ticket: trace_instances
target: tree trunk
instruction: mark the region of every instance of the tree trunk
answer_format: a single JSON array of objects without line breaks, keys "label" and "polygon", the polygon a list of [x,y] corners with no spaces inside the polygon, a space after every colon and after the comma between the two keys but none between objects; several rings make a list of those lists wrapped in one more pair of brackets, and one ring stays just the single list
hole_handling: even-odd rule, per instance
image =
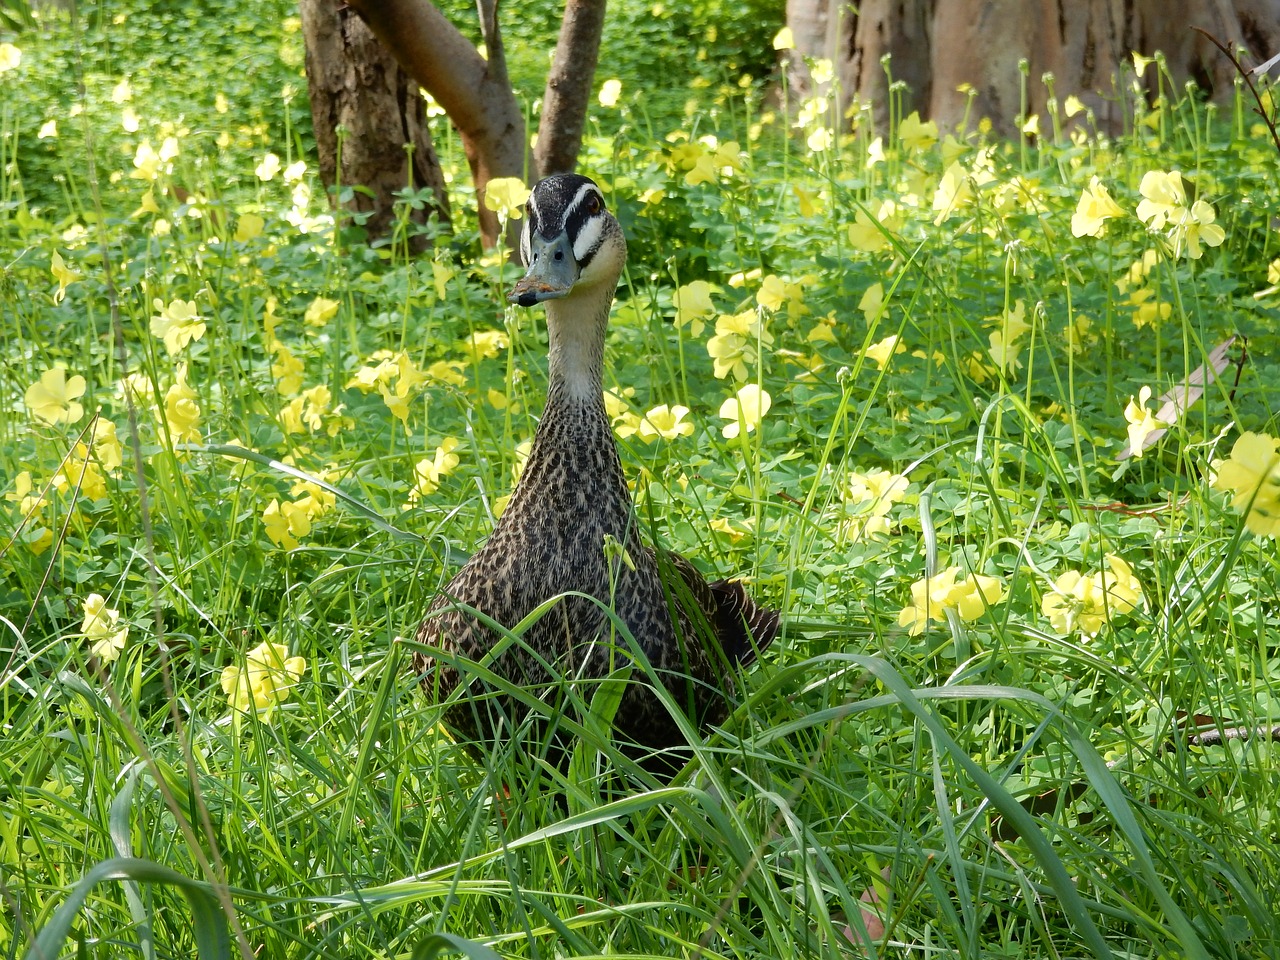
[{"label": "tree trunk", "polygon": [[598,56],[606,8],[606,0],[566,0],[564,15],[543,98],[542,112],[535,152],[536,167],[538,176],[573,171],[579,154]]},{"label": "tree trunk", "polygon": [[827,59],[837,63],[836,51],[829,41],[828,30],[828,20],[832,3],[828,0],[786,0],[786,25],[792,29],[794,48],[782,52],[783,66],[787,76],[788,94],[793,100],[802,100],[824,91],[815,89],[806,59]]},{"label": "tree trunk", "polygon": [[[424,224],[434,215],[442,225],[449,225],[449,212],[443,177],[427,126],[424,103],[415,84],[360,20],[330,0],[300,0],[299,7],[306,47],[306,70],[321,177],[327,187],[363,186],[370,192],[354,191],[346,208],[370,213],[364,227],[371,238],[384,237],[391,231],[396,214],[393,208],[396,190],[430,188],[435,202],[411,213],[411,220]],[[431,240],[420,233],[409,240],[416,253],[427,247]],[[340,144],[337,132],[340,126],[346,131]]]},{"label": "tree trunk", "polygon": [[489,247],[498,242],[498,215],[483,204],[484,186],[494,177],[517,177],[528,179],[533,166],[528,153],[524,117],[509,83],[497,21],[496,0],[482,0],[479,4],[488,60],[431,4],[421,0],[348,0],[349,6],[357,12],[405,70],[438,101],[458,131],[470,167],[476,192],[482,242]]},{"label": "tree trunk", "polygon": [[[888,124],[889,92],[881,58],[889,53],[892,79],[907,84],[903,112],[917,109],[946,129],[955,127],[969,113],[971,121],[988,116],[999,134],[1016,134],[1018,115],[1023,110],[1020,60],[1028,61],[1026,114],[1046,114],[1050,92],[1041,77],[1052,72],[1058,102],[1074,93],[1092,109],[1100,127],[1113,133],[1122,130],[1126,118],[1119,86],[1125,69],[1132,75],[1131,52],[1164,53],[1176,94],[1189,79],[1219,101],[1232,96],[1232,67],[1212,45],[1189,27],[1200,26],[1231,46],[1244,45],[1255,64],[1280,51],[1280,0],[860,0],[788,0],[788,16],[800,53],[831,56],[815,48],[813,24],[825,13],[828,35],[825,49],[832,49],[842,96],[873,102],[873,118],[882,130]],[[1159,90],[1156,70],[1149,68],[1143,81],[1150,96]],[[958,88],[964,83],[976,90],[973,104]]]}]

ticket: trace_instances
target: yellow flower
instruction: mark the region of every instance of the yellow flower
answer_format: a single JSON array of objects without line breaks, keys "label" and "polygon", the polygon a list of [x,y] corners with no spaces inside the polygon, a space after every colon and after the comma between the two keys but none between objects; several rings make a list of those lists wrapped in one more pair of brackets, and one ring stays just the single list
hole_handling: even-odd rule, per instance
[{"label": "yellow flower", "polygon": [[1280,538],[1280,440],[1265,434],[1246,432],[1237,439],[1228,458],[1224,461],[1215,461],[1213,465],[1216,472],[1212,485],[1213,489],[1229,491],[1233,494],[1230,506],[1237,511],[1248,511],[1245,523],[1247,529],[1259,537]]},{"label": "yellow flower", "polygon": [[118,104],[124,103],[132,99],[133,92],[130,82],[127,77],[122,79],[112,88],[111,99],[113,103]]},{"label": "yellow flower", "polygon": [[691,334],[695,337],[700,337],[705,326],[703,319],[713,314],[715,309],[711,299],[713,288],[708,281],[698,280],[678,287],[673,296],[673,303],[676,309],[675,325],[681,329],[685,324],[689,325]]},{"label": "yellow flower", "polygon": [[738,390],[734,396],[726,399],[719,409],[719,416],[728,421],[722,428],[722,434],[727,439],[735,439],[743,428],[748,433],[755,430],[771,407],[772,401],[770,394],[755,384],[746,384]]},{"label": "yellow flower", "polygon": [[306,309],[304,316],[304,322],[310,326],[321,327],[336,315],[340,305],[338,301],[319,296],[317,296]]},{"label": "yellow flower", "polygon": [[427,378],[435,382],[445,383],[457,386],[464,386],[467,381],[460,371],[465,368],[465,363],[458,361],[447,361],[441,360],[432,363],[424,371]]},{"label": "yellow flower", "polygon": [[1048,618],[1054,630],[1063,635],[1078,631],[1088,637],[1095,636],[1113,615],[1129,613],[1142,603],[1141,585],[1128,563],[1118,556],[1106,555],[1106,569],[1087,577],[1077,570],[1067,570],[1055,580],[1052,591],[1042,598],[1042,614]]},{"label": "yellow flower", "polygon": [[1023,345],[1008,340],[1005,331],[992,331],[989,337],[989,355],[996,365],[997,369],[1007,374],[1011,374],[1022,365],[1018,357]]},{"label": "yellow flower", "polygon": [[[296,358],[287,346],[277,342],[274,349],[275,360],[270,367],[272,376],[277,379],[277,391],[284,396],[298,391],[301,387],[304,370],[304,364]],[[348,383],[348,388],[354,384]]]},{"label": "yellow flower", "polygon": [[5,495],[5,500],[18,504],[21,515],[32,520],[38,520],[40,512],[49,502],[40,495],[33,494],[34,485],[30,471],[21,471],[15,478],[13,491]]},{"label": "yellow flower", "polygon": [[137,147],[133,161],[135,169],[130,174],[131,178],[155,181],[161,174],[170,172],[172,168],[171,160],[178,155],[179,150],[176,138],[170,137],[163,142],[160,150],[156,151],[149,141],[144,141]]},{"label": "yellow flower", "polygon": [[200,442],[202,438],[199,428],[201,410],[197,402],[198,395],[186,383],[187,367],[185,363],[178,366],[175,383],[169,387],[165,395],[164,414],[172,439],[176,442]]},{"label": "yellow flower", "polygon": [[305,409],[302,414],[302,418],[306,423],[309,429],[313,431],[319,430],[323,424],[323,416],[327,412],[332,399],[332,393],[327,385],[319,385],[302,392],[300,399],[305,402]]},{"label": "yellow flower", "polygon": [[58,132],[56,119],[50,119],[43,124],[39,129],[37,135],[37,139],[56,139],[58,136]]},{"label": "yellow flower", "polygon": [[960,567],[952,566],[931,578],[927,577],[915,582],[911,587],[912,602],[899,613],[899,625],[908,627],[910,636],[922,634],[929,621],[945,622],[947,609],[955,610],[963,620],[970,621],[978,618],[1004,597],[1004,586],[998,578],[974,574],[957,583],[956,577],[961,573]]},{"label": "yellow flower", "polygon": [[345,385],[347,389],[355,388],[366,394],[387,386],[398,371],[398,365],[390,351],[380,350],[370,356],[368,360],[377,362],[361,366]]},{"label": "yellow flower", "polygon": [[398,397],[406,397],[428,379],[427,374],[417,366],[407,352],[401,351],[395,355],[394,360],[396,367],[396,383],[395,391]]},{"label": "yellow flower", "polygon": [[1098,176],[1093,176],[1081,196],[1071,222],[1072,235],[1076,237],[1088,236],[1101,238],[1105,233],[1105,223],[1107,219],[1124,216],[1124,211],[1112,198]]},{"label": "yellow flower", "polygon": [[1152,231],[1159,231],[1167,225],[1171,227],[1168,236],[1176,256],[1185,255],[1193,260],[1202,256],[1201,242],[1213,247],[1221,245],[1225,239],[1225,231],[1214,222],[1216,216],[1212,206],[1203,200],[1197,200],[1188,207],[1186,193],[1179,172],[1148,171],[1144,176],[1139,188],[1143,198],[1137,209],[1137,215]]},{"label": "yellow flower", "polygon": [[16,69],[20,65],[22,58],[22,51],[10,42],[0,43],[0,74]]},{"label": "yellow flower", "polygon": [[819,212],[818,202],[820,198],[819,194],[805,189],[796,184],[792,184],[792,192],[797,198],[800,215],[806,218],[812,217]]},{"label": "yellow flower", "polygon": [[305,504],[301,506],[288,501],[282,503],[274,498],[263,511],[262,518],[268,538],[277,545],[287,550],[291,550],[299,547],[299,538],[306,536],[311,532],[310,515]]},{"label": "yellow flower", "polygon": [[876,282],[866,289],[858,304],[858,309],[862,311],[868,324],[872,323],[881,312],[884,301],[884,290],[881,283]]},{"label": "yellow flower", "polygon": [[255,712],[261,714],[263,720],[268,722],[276,707],[289,698],[291,690],[306,672],[306,660],[299,656],[289,657],[287,645],[264,642],[247,654],[244,668],[231,664],[222,671],[220,683],[232,710],[242,713]]},{"label": "yellow flower", "polygon": [[748,367],[755,364],[759,356],[758,347],[773,345],[773,337],[764,329],[761,319],[753,309],[734,315],[722,315],[717,319],[716,334],[707,342],[707,350],[714,363],[714,376],[723,379],[731,373],[737,381],[745,380],[748,375]]},{"label": "yellow flower", "polygon": [[884,231],[896,232],[901,229],[902,221],[897,205],[893,200],[885,200],[881,205],[874,219],[861,209],[855,211],[854,223],[848,226],[848,240],[855,249],[873,253],[881,250],[890,245]]},{"label": "yellow flower", "polygon": [[81,279],[80,275],[67,267],[60,253],[55,250],[51,258],[51,273],[58,283],[58,289],[53,298],[55,304],[63,302],[68,285]]},{"label": "yellow flower", "polygon": [[603,107],[611,108],[616,106],[621,94],[622,84],[620,79],[612,78],[605,81],[602,85],[598,95],[598,101]]},{"label": "yellow flower", "polygon": [[26,389],[24,399],[27,409],[39,419],[49,424],[76,423],[83,415],[83,405],[76,401],[86,392],[86,380],[77,374],[67,379],[65,368],[56,367],[42,374],[39,380]]},{"label": "yellow flower", "polygon": [[763,278],[761,286],[756,295],[756,300],[759,305],[771,311],[776,311],[782,306],[786,299],[785,282],[775,275],[769,274]]},{"label": "yellow flower", "polygon": [[384,385],[380,384],[378,388],[386,406],[395,418],[400,420],[404,426],[407,434],[409,429],[408,423],[409,413],[409,397],[394,394]]},{"label": "yellow flower", "polygon": [[865,474],[854,472],[849,473],[847,499],[854,503],[872,501],[872,511],[881,515],[887,512],[893,503],[900,502],[904,497],[909,484],[908,478],[882,469],[875,469]]},{"label": "yellow flower", "polygon": [[428,496],[437,490],[443,478],[453,472],[460,463],[460,457],[454,451],[459,445],[460,441],[452,437],[445,437],[437,448],[432,459],[422,459],[414,466],[414,484],[408,495],[408,504],[416,504],[423,496]]},{"label": "yellow flower", "polygon": [[1156,294],[1150,287],[1143,287],[1133,291],[1126,302],[1134,308],[1132,319],[1136,327],[1153,326],[1156,322],[1167,319],[1172,315],[1172,304],[1152,299]]},{"label": "yellow flower", "polygon": [[1214,222],[1216,215],[1212,206],[1204,200],[1196,200],[1184,215],[1171,235],[1173,242],[1175,257],[1184,254],[1191,259],[1198,259],[1202,256],[1201,241],[1211,247],[1218,247],[1225,241],[1225,230]]},{"label": "yellow flower", "polygon": [[689,408],[682,405],[669,406],[664,404],[653,408],[646,413],[639,423],[638,434],[643,441],[650,443],[659,438],[672,440],[680,436],[691,436],[694,431],[693,424],[683,420],[690,413]]},{"label": "yellow flower", "polygon": [[919,115],[918,111],[913,111],[900,124],[898,133],[903,146],[908,152],[913,152],[926,150],[937,142],[938,128],[934,121],[922,122]]},{"label": "yellow flower", "polygon": [[1150,387],[1144,385],[1140,390],[1137,401],[1131,396],[1123,414],[1126,418],[1131,455],[1139,459],[1143,456],[1148,436],[1155,431],[1163,429],[1169,425],[1161,421],[1146,407],[1153,393]]},{"label": "yellow flower", "polygon": [[93,593],[86,598],[83,604],[84,618],[80,634],[87,640],[91,641],[90,653],[104,663],[110,663],[117,659],[125,644],[129,630],[128,626],[119,624],[120,612],[106,607],[106,601],[101,595]]},{"label": "yellow flower", "polygon": [[304,429],[302,421],[304,399],[300,396],[295,398],[281,408],[278,416],[283,432],[286,436],[303,433]]},{"label": "yellow flower", "polygon": [[1272,261],[1268,268],[1267,276],[1269,284],[1280,284],[1280,258]]},{"label": "yellow flower", "polygon": [[874,361],[879,369],[883,370],[887,367],[892,356],[896,354],[905,352],[906,348],[905,344],[900,343],[899,335],[893,334],[867,347],[865,353],[866,357]]},{"label": "yellow flower", "polygon": [[506,349],[510,341],[504,332],[496,330],[482,330],[474,333],[460,345],[461,351],[474,361],[493,358],[497,357],[501,351]]},{"label": "yellow flower", "polygon": [[523,208],[530,195],[530,191],[519,177],[507,177],[490,179],[484,188],[484,204],[487,209],[500,213],[513,220],[521,219],[523,215]]},{"label": "yellow flower", "polygon": [[1072,94],[1065,99],[1063,106],[1064,113],[1067,118],[1071,118],[1078,114],[1086,109],[1085,105],[1076,95]]},{"label": "yellow flower", "polygon": [[265,226],[265,218],[253,213],[246,213],[239,216],[233,238],[236,242],[247,242],[261,235]]},{"label": "yellow flower", "polygon": [[934,226],[939,226],[956,212],[970,203],[974,195],[971,178],[961,163],[955,162],[946,169],[933,198],[932,209],[937,212],[934,222]]},{"label": "yellow flower", "polygon": [[267,152],[255,168],[255,174],[261,181],[266,182],[271,180],[279,173],[282,168],[282,162],[278,156],[273,153]]},{"label": "yellow flower", "polygon": [[206,331],[205,319],[197,314],[195,301],[172,300],[167,306],[157,297],[153,302],[153,308],[159,312],[151,317],[150,328],[152,335],[162,338],[170,356],[176,355],[192,341],[201,339]]},{"label": "yellow flower", "polygon": [[792,29],[788,26],[783,26],[775,35],[772,42],[772,46],[774,50],[790,50],[795,48],[795,43]]}]

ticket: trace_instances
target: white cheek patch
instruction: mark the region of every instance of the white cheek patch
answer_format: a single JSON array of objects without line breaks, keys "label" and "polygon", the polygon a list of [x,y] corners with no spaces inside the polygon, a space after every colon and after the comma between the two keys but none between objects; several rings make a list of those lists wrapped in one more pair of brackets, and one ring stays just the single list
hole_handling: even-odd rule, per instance
[{"label": "white cheek patch", "polygon": [[532,257],[531,252],[531,222],[527,220],[521,232],[520,247],[522,257],[522,261],[526,267],[531,266]]},{"label": "white cheek patch", "polygon": [[580,264],[584,263],[600,244],[604,226],[603,218],[598,216],[585,221],[574,240],[573,247],[573,254],[576,261]]}]

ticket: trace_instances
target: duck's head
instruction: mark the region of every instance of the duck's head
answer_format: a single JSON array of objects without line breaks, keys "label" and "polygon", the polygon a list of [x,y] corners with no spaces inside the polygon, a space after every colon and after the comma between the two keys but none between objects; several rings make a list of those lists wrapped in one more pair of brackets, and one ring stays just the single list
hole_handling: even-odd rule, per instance
[{"label": "duck's head", "polygon": [[625,262],[626,244],[619,222],[608,212],[601,189],[589,178],[574,174],[555,174],[535,184],[528,200],[521,239],[521,254],[528,271],[507,296],[509,301],[527,307],[549,300],[570,297],[580,291],[598,289],[604,284],[611,294]]}]

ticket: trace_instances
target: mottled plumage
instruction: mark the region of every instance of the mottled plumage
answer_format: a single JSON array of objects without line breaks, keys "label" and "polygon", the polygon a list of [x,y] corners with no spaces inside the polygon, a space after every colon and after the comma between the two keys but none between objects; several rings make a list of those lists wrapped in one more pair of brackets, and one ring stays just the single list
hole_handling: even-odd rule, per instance
[{"label": "mottled plumage", "polygon": [[[420,653],[415,662],[427,692],[443,701],[464,678],[449,659],[484,660],[501,638],[464,607],[475,608],[510,629],[546,600],[572,590],[610,603],[676,700],[701,729],[726,718],[734,668],[746,665],[776,637],[778,613],[756,605],[738,582],[709,583],[682,556],[658,552],[643,543],[602,397],[604,331],[626,248],[619,224],[605,209],[600,189],[586,177],[559,174],[537,184],[530,199],[521,250],[529,270],[510,296],[523,306],[546,302],[550,347],[548,401],[519,484],[489,539],[438,596],[417,632],[418,642],[446,653],[439,661]],[[554,696],[559,677],[603,678],[628,657],[625,640],[613,637],[607,614],[586,597],[565,597],[522,635],[528,650],[511,644],[486,668],[537,696]],[[643,671],[635,670],[614,718],[619,738],[658,753],[684,743],[678,728],[646,683]],[[503,737],[528,713],[527,707],[507,695],[494,695],[477,679],[446,713],[445,723],[466,742],[479,744]],[[605,552],[609,538],[626,548],[626,558]]]}]

